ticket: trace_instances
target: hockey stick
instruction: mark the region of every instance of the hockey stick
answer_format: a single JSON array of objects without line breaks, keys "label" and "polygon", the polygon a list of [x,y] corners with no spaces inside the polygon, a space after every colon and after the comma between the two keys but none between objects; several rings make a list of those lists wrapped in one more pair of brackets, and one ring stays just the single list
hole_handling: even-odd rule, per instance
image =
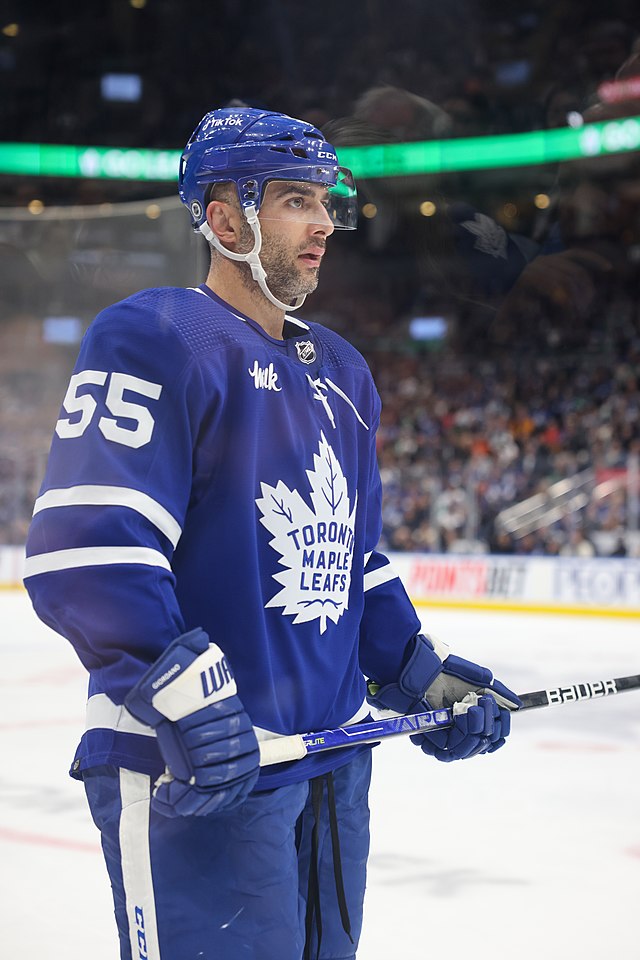
[{"label": "hockey stick", "polygon": [[[387,737],[427,732],[451,726],[453,722],[454,709],[442,709],[360,723],[340,728],[323,730],[301,735],[285,736],[259,742],[261,766],[301,759],[308,755],[358,744],[376,742]],[[604,697],[630,690],[640,689],[640,674],[626,677],[560,687],[521,694],[522,710],[526,710]]]}]

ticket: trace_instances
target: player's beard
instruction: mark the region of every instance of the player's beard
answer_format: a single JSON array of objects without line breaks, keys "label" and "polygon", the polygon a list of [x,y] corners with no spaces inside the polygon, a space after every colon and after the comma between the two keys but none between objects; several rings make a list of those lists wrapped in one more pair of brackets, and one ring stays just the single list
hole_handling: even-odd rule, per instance
[{"label": "player's beard", "polygon": [[[265,235],[263,227],[263,241],[260,253],[260,260],[265,271],[267,287],[275,297],[284,303],[292,304],[300,296],[309,294],[317,288],[319,277],[319,263],[317,268],[301,270],[297,257],[310,247],[308,239],[294,251],[291,246],[281,235]],[[244,224],[240,239],[239,250],[250,250],[253,246],[253,233],[248,224]],[[240,271],[244,285],[253,292],[257,286],[248,264],[242,263]],[[325,240],[314,240],[314,245],[325,248]]]}]

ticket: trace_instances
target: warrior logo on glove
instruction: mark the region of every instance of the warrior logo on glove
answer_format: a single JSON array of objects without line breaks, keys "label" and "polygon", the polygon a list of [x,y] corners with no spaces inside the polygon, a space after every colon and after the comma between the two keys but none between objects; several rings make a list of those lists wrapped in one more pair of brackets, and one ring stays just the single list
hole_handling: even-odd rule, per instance
[{"label": "warrior logo on glove", "polygon": [[[163,682],[170,679],[172,682],[153,694],[151,702],[154,708],[169,720],[179,720],[198,708],[236,694],[237,690],[233,674],[226,658],[218,646],[212,643],[197,660],[186,666],[177,664],[179,671],[173,667],[160,678]],[[157,690],[158,680],[151,684],[152,689]]]},{"label": "warrior logo on glove", "polygon": [[233,680],[233,676],[225,655],[214,664],[210,666],[206,672],[202,671],[200,675],[204,697],[209,698],[215,693],[219,692],[225,685],[230,684]]}]

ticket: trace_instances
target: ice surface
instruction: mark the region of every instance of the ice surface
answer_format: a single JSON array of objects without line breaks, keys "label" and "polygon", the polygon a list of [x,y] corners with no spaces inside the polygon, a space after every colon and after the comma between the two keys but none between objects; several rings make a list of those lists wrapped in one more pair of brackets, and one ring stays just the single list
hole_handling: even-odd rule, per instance
[{"label": "ice surface", "polygon": [[[516,718],[511,742],[497,754],[446,766],[424,756],[405,739],[390,740],[377,748],[371,800],[373,833],[364,931],[357,960],[396,960],[466,956],[481,960],[512,955],[521,960],[572,958],[595,960],[613,956],[640,957],[636,921],[640,876],[640,690],[605,700],[533,711]],[[110,892],[96,832],[86,808],[82,787],[66,775],[84,721],[85,675],[70,647],[35,619],[24,593],[0,593],[1,636],[0,719],[0,910],[2,957],[30,960],[116,960],[118,953]],[[518,691],[640,673],[640,627],[635,620],[438,610],[423,614],[424,628],[436,633],[459,653],[491,666],[496,675]]]}]

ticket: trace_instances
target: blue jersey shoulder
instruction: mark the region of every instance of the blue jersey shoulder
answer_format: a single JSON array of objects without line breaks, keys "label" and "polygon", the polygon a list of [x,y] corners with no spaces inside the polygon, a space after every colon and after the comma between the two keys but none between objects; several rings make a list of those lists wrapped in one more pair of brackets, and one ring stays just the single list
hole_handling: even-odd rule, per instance
[{"label": "blue jersey shoulder", "polygon": [[216,303],[194,288],[162,287],[142,290],[108,307],[99,313],[92,325],[94,335],[105,325],[112,331],[114,324],[132,325],[132,332],[151,331],[163,338],[176,338],[190,354],[197,355],[235,343],[242,338],[242,326],[232,312],[221,303]]},{"label": "blue jersey shoulder", "polygon": [[315,322],[305,321],[313,335],[321,342],[323,347],[325,364],[335,367],[350,366],[369,372],[368,364],[360,352],[339,334],[327,327]]}]

